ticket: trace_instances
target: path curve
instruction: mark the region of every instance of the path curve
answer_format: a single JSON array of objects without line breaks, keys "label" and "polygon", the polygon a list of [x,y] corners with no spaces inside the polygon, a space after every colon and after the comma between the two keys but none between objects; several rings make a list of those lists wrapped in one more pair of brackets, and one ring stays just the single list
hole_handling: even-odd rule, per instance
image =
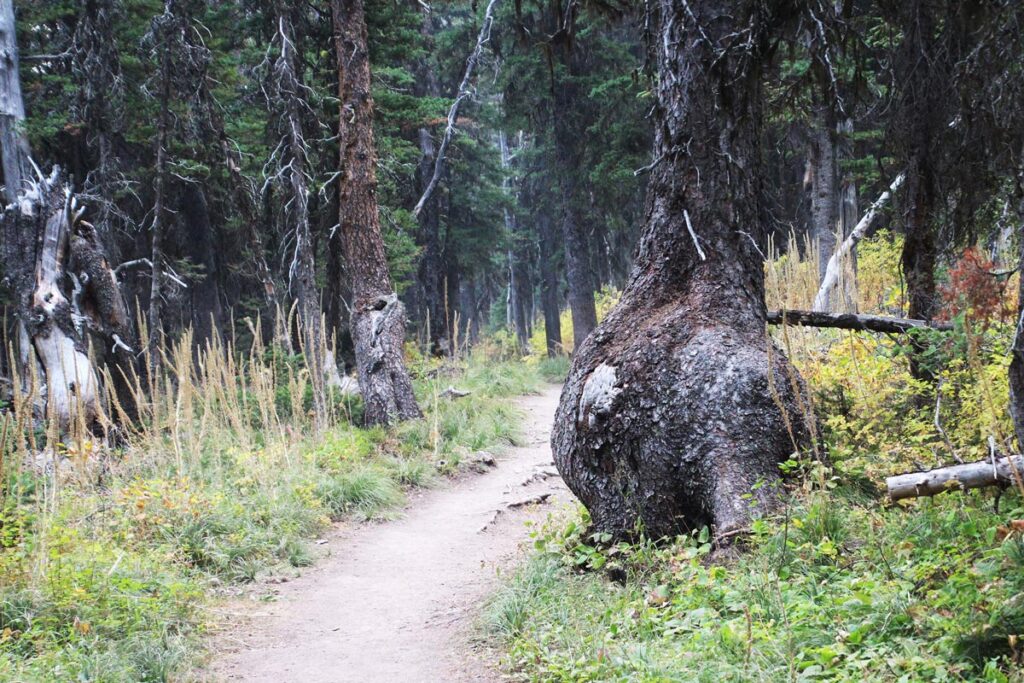
[{"label": "path curve", "polygon": [[543,517],[552,505],[509,508],[507,504],[526,501],[550,492],[552,501],[570,496],[557,476],[522,485],[540,467],[551,465],[549,434],[560,391],[553,387],[516,401],[523,413],[524,446],[505,451],[490,471],[427,491],[397,521],[356,526],[331,538],[332,555],[298,578],[278,586],[276,603],[248,605],[241,610],[243,616],[214,637],[215,658],[210,667],[214,680],[319,683],[429,683],[503,680],[486,651],[473,645],[472,633],[481,604],[497,584],[499,571],[512,565],[528,537],[527,519]]}]

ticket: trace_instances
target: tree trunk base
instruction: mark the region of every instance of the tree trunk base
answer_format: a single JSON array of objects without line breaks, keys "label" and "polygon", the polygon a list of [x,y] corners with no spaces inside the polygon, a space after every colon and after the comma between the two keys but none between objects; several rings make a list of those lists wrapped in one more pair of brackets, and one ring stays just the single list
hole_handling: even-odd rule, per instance
[{"label": "tree trunk base", "polygon": [[405,309],[395,293],[380,296],[366,304],[354,307],[351,323],[358,368],[358,380],[365,407],[364,420],[367,425],[385,424],[423,416],[414,397],[413,388],[401,354],[405,335]]},{"label": "tree trunk base", "polygon": [[589,509],[595,529],[623,538],[639,530],[656,539],[710,525],[718,536],[747,526],[752,517],[765,513],[777,503],[778,464],[791,456],[805,436],[804,420],[793,391],[800,381],[784,356],[770,345],[765,335],[722,326],[695,326],[683,304],[672,310],[658,309],[640,312],[620,307],[598,328],[576,356],[562,396],[552,438],[555,461],[567,484]]}]

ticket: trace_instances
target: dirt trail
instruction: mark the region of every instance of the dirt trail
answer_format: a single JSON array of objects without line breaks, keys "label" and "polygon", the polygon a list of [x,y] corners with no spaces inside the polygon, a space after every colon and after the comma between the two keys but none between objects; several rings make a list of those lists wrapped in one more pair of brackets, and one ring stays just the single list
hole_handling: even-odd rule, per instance
[{"label": "dirt trail", "polygon": [[[214,680],[290,683],[502,681],[486,651],[473,645],[471,634],[482,603],[497,584],[499,571],[514,562],[527,535],[526,519],[544,516],[554,500],[570,496],[557,476],[522,485],[537,469],[552,462],[548,438],[560,390],[553,387],[538,395],[517,400],[524,413],[524,445],[502,454],[491,471],[425,492],[397,521],[353,527],[330,538],[331,555],[301,577],[277,586],[277,602],[245,605],[242,618],[214,638],[217,654],[210,668]],[[508,504],[528,500],[546,493],[554,494],[546,505],[508,508]]]}]

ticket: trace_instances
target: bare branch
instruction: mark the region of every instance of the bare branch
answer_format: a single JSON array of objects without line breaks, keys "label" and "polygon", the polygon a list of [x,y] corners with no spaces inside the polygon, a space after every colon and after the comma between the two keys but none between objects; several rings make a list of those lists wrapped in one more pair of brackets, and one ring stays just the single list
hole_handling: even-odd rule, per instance
[{"label": "bare branch", "polygon": [[432,176],[423,194],[413,209],[414,215],[418,216],[434,191],[443,171],[447,149],[453,137],[459,109],[462,103],[470,94],[470,84],[475,67],[479,59],[483,47],[490,39],[491,29],[493,22],[493,11],[498,0],[490,0],[485,12],[484,18],[475,47],[468,57],[464,74],[457,95],[448,112],[446,129],[437,153]]},{"label": "bare branch", "polygon": [[863,238],[881,210],[889,200],[893,193],[897,191],[904,181],[905,173],[900,173],[894,180],[886,191],[881,194],[864,215],[848,236],[841,244],[830,258],[821,284],[813,304],[813,310],[819,312],[825,311],[832,288],[837,284],[840,273],[842,260],[846,257],[857,243]]}]

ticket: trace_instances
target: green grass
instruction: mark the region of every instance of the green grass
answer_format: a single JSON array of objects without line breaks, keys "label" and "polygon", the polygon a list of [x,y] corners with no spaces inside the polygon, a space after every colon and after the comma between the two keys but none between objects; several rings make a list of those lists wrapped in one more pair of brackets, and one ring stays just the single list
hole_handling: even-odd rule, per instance
[{"label": "green grass", "polygon": [[[554,523],[537,536],[538,552],[495,598],[487,611],[487,625],[509,648],[509,667],[527,681],[863,681],[1022,680],[1012,639],[1024,629],[1024,543],[1018,535],[1000,543],[995,530],[1006,519],[1024,515],[1020,499],[1004,500],[1004,513],[995,515],[983,494],[953,494],[916,503],[909,510],[851,503],[841,490],[829,494],[815,493],[796,497],[787,517],[759,521],[745,553],[737,559],[708,560],[709,547],[697,534],[660,547],[622,545],[600,550],[589,540]],[[604,572],[580,570],[607,562],[625,568],[625,586],[607,579]]]},{"label": "green grass", "polygon": [[[516,441],[519,418],[508,398],[535,390],[540,383],[536,369],[514,362],[490,364],[479,358],[446,367],[422,367],[415,387],[426,417],[389,429],[361,429],[342,419],[317,435],[302,418],[308,409],[305,401],[290,407],[290,396],[305,396],[301,376],[275,356],[277,385],[260,390],[251,378],[236,419],[231,394],[214,394],[212,413],[196,409],[196,421],[172,421],[119,451],[108,452],[104,468],[93,468],[83,460],[57,482],[14,465],[22,460],[7,443],[0,499],[0,681],[163,681],[180,679],[200,658],[209,601],[223,587],[253,581],[269,573],[293,572],[316,561],[310,543],[336,518],[368,519],[387,516],[404,503],[406,489],[430,485],[477,450],[496,449]],[[470,398],[452,400],[438,396],[450,384],[473,392]],[[199,390],[184,398],[196,406],[207,400]],[[174,416],[180,394],[167,405]]]},{"label": "green grass", "polygon": [[560,384],[565,381],[569,371],[570,361],[568,356],[562,355],[554,357],[545,357],[540,360],[537,365],[537,370],[541,377],[547,382]]}]

